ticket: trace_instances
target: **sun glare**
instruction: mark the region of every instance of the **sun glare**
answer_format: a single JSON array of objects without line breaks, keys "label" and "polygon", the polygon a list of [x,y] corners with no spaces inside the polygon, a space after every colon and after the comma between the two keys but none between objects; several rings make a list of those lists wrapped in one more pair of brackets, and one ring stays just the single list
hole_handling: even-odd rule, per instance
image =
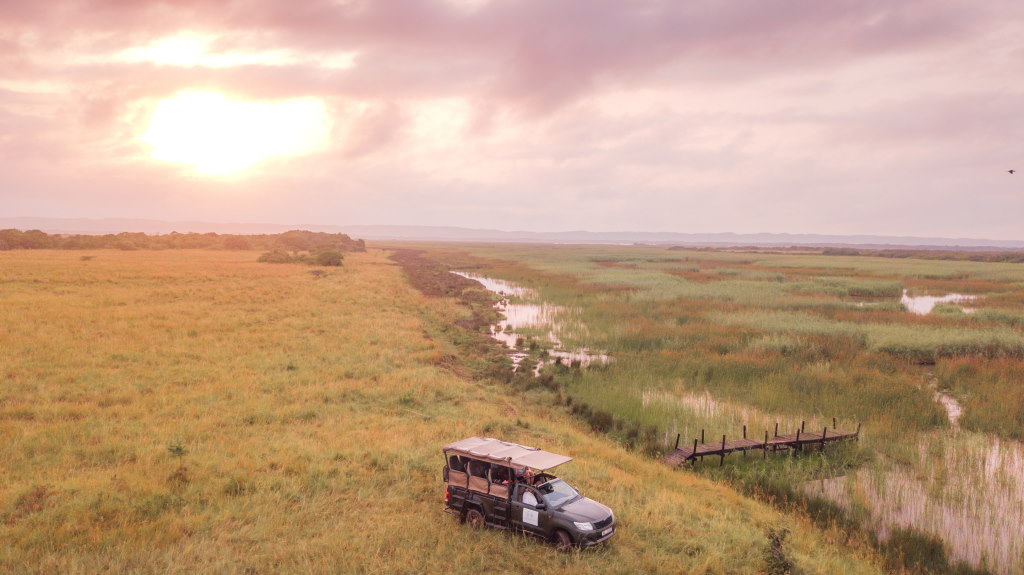
[{"label": "sun glare", "polygon": [[158,160],[186,164],[205,175],[222,175],[241,171],[269,158],[308,154],[325,148],[331,128],[328,114],[322,102],[315,99],[298,99],[279,102],[246,102],[229,100],[219,93],[187,92],[157,103],[143,141],[151,146],[152,157]]}]

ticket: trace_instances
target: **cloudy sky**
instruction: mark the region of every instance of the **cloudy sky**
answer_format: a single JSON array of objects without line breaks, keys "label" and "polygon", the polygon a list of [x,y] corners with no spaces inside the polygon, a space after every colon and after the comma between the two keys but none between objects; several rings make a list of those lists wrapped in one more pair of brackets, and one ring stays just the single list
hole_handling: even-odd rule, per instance
[{"label": "cloudy sky", "polygon": [[511,230],[873,234],[1024,239],[1024,3],[1017,0],[373,0],[47,0],[0,0],[0,217],[120,217],[223,222],[444,225]]}]

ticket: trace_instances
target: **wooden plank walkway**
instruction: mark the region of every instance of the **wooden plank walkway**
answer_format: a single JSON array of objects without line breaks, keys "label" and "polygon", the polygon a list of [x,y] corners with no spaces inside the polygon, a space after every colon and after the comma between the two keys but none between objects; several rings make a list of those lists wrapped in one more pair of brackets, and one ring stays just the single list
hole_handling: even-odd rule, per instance
[{"label": "wooden plank walkway", "polygon": [[806,432],[805,421],[794,433],[779,435],[777,423],[772,438],[766,430],[764,441],[750,439],[746,437],[746,426],[743,427],[743,438],[728,440],[724,434],[721,441],[704,442],[704,431],[701,432],[701,442],[695,438],[692,446],[679,447],[680,436],[677,436],[676,447],[662,460],[667,464],[678,466],[686,462],[695,462],[707,456],[719,456],[722,465],[726,454],[739,451],[746,455],[747,450],[762,449],[765,456],[769,450],[773,452],[784,450],[802,451],[807,446],[818,446],[822,448],[832,442],[859,439],[860,423],[855,431],[837,429],[833,419],[833,428],[823,427],[822,433]]}]

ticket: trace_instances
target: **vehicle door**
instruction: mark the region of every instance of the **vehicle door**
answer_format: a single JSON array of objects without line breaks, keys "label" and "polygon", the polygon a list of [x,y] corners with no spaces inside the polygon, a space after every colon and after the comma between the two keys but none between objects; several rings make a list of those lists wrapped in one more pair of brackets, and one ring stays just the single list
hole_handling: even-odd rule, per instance
[{"label": "vehicle door", "polygon": [[551,518],[544,499],[539,491],[532,487],[519,482],[514,491],[512,501],[512,519],[526,531],[546,538],[549,534]]}]

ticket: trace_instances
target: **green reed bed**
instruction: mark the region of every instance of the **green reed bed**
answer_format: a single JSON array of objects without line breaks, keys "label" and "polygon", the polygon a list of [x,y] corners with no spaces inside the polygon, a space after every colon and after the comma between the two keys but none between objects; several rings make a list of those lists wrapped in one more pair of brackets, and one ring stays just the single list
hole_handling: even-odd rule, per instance
[{"label": "green reed bed", "polygon": [[1005,328],[993,328],[982,330],[964,329],[952,326],[945,327],[901,325],[871,325],[866,328],[869,345],[873,351],[888,353],[918,363],[933,363],[939,357],[951,358],[977,356],[991,359],[1000,358],[1024,359],[1024,334]]},{"label": "green reed bed", "polygon": [[[974,313],[967,315],[965,319],[971,320],[972,322],[996,324],[1018,329],[1024,328],[1024,312],[1016,310],[998,309],[989,309],[978,310]],[[936,309],[940,312],[954,306],[945,307]],[[963,317],[955,312],[951,312],[958,317]],[[963,314],[961,309],[956,310]]]},{"label": "green reed bed", "polygon": [[897,281],[876,280],[842,277],[829,276],[815,278],[803,281],[794,281],[787,283],[788,290],[793,293],[809,292],[825,294],[837,297],[887,298],[899,298],[902,292],[903,286],[901,282]]},{"label": "green reed bed", "polygon": [[730,325],[747,326],[775,334],[817,334],[846,337],[861,341],[871,351],[890,354],[917,363],[933,363],[939,357],[981,356],[991,358],[1005,357],[1024,358],[1024,336],[1018,331],[1008,328],[971,329],[956,325],[886,324],[858,323],[834,320],[806,313],[786,312],[757,312],[749,313],[718,314],[711,320]]},{"label": "green reed bed", "polygon": [[823,270],[838,270],[846,272],[866,272],[882,277],[897,277],[918,279],[957,280],[971,279],[998,282],[1024,282],[1024,266],[1010,263],[993,263],[958,261],[926,260],[909,258],[899,259],[868,257],[775,254],[757,257],[758,266],[785,268],[811,268]]}]

